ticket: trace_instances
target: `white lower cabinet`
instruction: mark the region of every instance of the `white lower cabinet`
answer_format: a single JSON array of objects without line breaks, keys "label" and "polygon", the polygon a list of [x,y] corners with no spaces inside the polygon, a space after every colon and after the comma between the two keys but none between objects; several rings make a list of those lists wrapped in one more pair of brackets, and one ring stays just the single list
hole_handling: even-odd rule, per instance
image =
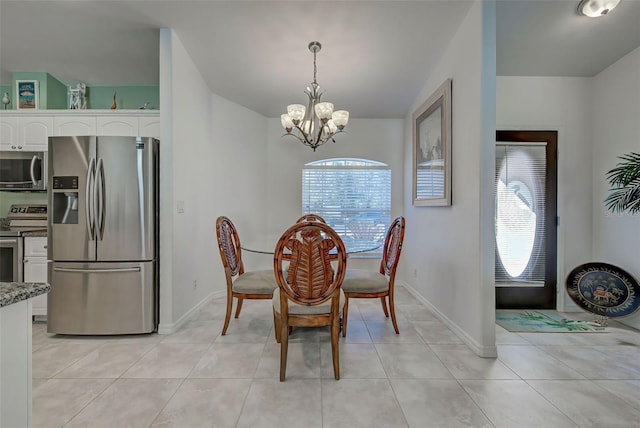
[{"label": "white lower cabinet", "polygon": [[[24,239],[23,282],[47,282],[47,237],[25,237]],[[32,311],[34,316],[47,316],[47,294],[42,294],[32,299]]]}]

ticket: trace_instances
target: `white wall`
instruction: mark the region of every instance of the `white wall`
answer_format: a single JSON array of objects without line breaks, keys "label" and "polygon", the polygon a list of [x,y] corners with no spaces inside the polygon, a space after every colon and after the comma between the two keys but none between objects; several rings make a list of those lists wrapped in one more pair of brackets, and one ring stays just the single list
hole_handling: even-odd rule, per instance
[{"label": "white wall", "polygon": [[[209,260],[215,266],[215,290],[225,289],[224,275],[215,237],[215,219],[222,214],[229,217],[237,228],[240,241],[244,244],[252,240],[254,236],[261,235],[266,228],[269,206],[266,177],[268,168],[267,155],[267,119],[263,116],[214,94],[213,103],[212,135],[209,141],[215,151],[207,175],[209,175],[207,197],[212,199],[213,209],[206,214],[211,224],[214,235],[215,251]],[[273,267],[273,261],[269,258],[267,266],[259,266],[258,262],[265,258],[245,251],[241,254],[247,270]]]},{"label": "white wall", "polygon": [[[169,68],[171,81],[162,83],[170,85],[168,92],[161,87],[161,95],[169,95],[170,103],[163,99],[163,121],[170,121],[170,127],[163,129],[161,144],[161,247],[161,320],[160,331],[171,330],[188,311],[213,288],[204,281],[212,277],[211,263],[207,260],[214,250],[210,221],[202,216],[203,212],[210,212],[210,198],[201,198],[202,194],[208,192],[207,180],[203,180],[204,172],[209,169],[213,151],[210,147],[211,121],[211,102],[210,93],[202,77],[174,31],[163,30],[161,37],[165,43],[161,43],[170,59],[161,65]],[[163,309],[167,296],[171,296],[170,311]],[[177,213],[177,206],[180,201],[184,206],[184,213]],[[194,280],[200,282],[197,289],[192,284]]]},{"label": "white wall", "polygon": [[[266,190],[263,178],[266,170],[264,163],[266,120],[261,116],[211,93],[204,80],[173,30],[161,30],[161,88],[163,124],[161,147],[161,278],[160,285],[161,313],[159,331],[165,333],[173,331],[190,316],[193,311],[213,293],[219,292],[224,294],[225,282],[216,240],[215,221],[218,215],[227,215],[235,222],[240,232],[262,229],[264,221],[253,215],[256,206],[264,206]],[[178,201],[185,208],[183,213],[177,212]]]},{"label": "white wall", "polygon": [[[640,281],[640,214],[610,214],[603,203],[609,188],[605,173],[613,168],[620,160],[616,157],[632,152],[640,153],[640,49],[639,47],[593,78],[594,95],[593,99],[594,113],[592,117],[593,129],[592,145],[593,149],[593,172],[592,176],[593,194],[593,259],[613,264],[624,269]],[[640,329],[640,314],[636,314],[619,320]]]},{"label": "white wall", "polygon": [[562,310],[579,310],[566,293],[565,283],[566,277],[571,270],[580,264],[591,261],[592,232],[591,228],[592,192],[592,123],[593,111],[592,82],[591,78],[566,77],[497,77],[497,103],[496,107],[497,129],[506,130],[558,130],[558,183],[557,206],[560,223],[557,232],[557,243],[558,253],[557,276],[558,308]]},{"label": "white wall", "polygon": [[158,333],[169,333],[173,331],[174,323],[173,310],[173,196],[173,112],[171,108],[174,90],[173,71],[173,30],[164,27],[160,30],[159,75],[160,80],[159,91],[159,96],[165,106],[161,111],[160,164],[160,188],[159,265],[159,318]]},{"label": "white wall", "polygon": [[449,326],[454,329],[478,355],[492,357],[496,355],[495,344],[493,270],[493,240],[486,242],[487,230],[493,230],[493,157],[484,154],[493,152],[493,137],[495,130],[495,2],[475,2],[452,40],[411,108],[412,113],[448,78],[453,79],[452,102],[452,193],[453,203],[451,207],[412,207],[412,170],[411,113],[405,120],[405,166],[404,204],[407,223],[401,263],[403,273],[401,279],[413,287]]}]

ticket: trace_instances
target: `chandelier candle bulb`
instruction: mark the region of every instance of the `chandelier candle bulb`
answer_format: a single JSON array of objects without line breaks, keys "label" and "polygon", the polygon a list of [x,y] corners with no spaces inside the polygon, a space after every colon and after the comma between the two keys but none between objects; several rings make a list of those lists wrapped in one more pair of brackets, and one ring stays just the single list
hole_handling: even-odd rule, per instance
[{"label": "chandelier candle bulb", "polygon": [[[301,104],[292,104],[287,107],[287,114],[281,115],[281,124],[286,131],[286,135],[291,135],[297,138],[302,144],[310,147],[314,151],[321,145],[329,141],[335,142],[334,136],[343,131],[348,121],[349,114],[346,110],[334,111],[334,105],[329,102],[321,102],[322,92],[316,78],[317,71],[316,60],[316,54],[321,50],[321,44],[316,41],[309,42],[308,49],[314,54],[314,75],[313,81],[306,89],[305,93],[309,98],[308,108]],[[316,129],[316,135],[312,135]]]}]

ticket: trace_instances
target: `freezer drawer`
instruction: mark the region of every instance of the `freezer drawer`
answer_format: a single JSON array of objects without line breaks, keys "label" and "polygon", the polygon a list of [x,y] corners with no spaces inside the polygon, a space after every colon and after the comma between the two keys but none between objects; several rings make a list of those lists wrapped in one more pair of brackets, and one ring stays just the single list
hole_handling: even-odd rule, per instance
[{"label": "freezer drawer", "polygon": [[49,265],[49,280],[52,288],[48,295],[48,316],[47,329],[48,333],[87,335],[110,335],[148,333],[155,330],[156,322],[156,299],[157,293],[154,274],[155,270],[154,262],[126,263],[80,263],[54,262]]}]

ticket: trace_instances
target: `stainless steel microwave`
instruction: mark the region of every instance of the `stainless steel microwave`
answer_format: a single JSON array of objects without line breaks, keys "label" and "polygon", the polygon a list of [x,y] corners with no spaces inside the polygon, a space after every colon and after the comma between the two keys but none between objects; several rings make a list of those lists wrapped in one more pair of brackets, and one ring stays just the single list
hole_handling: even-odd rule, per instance
[{"label": "stainless steel microwave", "polygon": [[16,191],[37,190],[46,190],[47,186],[47,152],[13,151],[0,151],[0,190],[12,190]]}]

